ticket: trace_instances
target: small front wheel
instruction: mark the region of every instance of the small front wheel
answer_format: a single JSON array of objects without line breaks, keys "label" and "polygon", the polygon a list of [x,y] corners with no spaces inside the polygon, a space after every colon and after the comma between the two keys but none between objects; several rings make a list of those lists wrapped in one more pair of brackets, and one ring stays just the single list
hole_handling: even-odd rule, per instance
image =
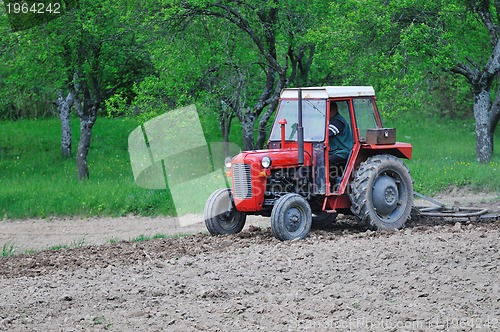
[{"label": "small front wheel", "polygon": [[233,201],[232,201],[230,189],[226,188],[222,188],[215,191],[208,199],[205,206],[204,214],[205,224],[208,230],[212,235],[233,234],[239,233],[244,227],[246,219],[246,214],[235,209]]},{"label": "small front wheel", "polygon": [[287,194],[277,200],[271,212],[271,229],[274,236],[278,239],[282,241],[298,239],[304,239],[310,231],[312,222],[312,214],[310,206],[306,199],[297,194]]}]

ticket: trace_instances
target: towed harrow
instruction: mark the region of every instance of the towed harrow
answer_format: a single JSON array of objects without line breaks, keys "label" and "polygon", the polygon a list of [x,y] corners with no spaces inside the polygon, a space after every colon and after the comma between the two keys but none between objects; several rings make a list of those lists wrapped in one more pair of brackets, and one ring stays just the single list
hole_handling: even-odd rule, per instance
[{"label": "towed harrow", "polygon": [[441,218],[443,220],[453,220],[462,219],[466,221],[479,221],[488,222],[495,221],[500,219],[500,213],[496,212],[490,212],[488,209],[479,207],[467,207],[459,206],[457,202],[451,206],[417,192],[413,192],[415,196],[432,204],[433,205],[423,206],[416,205],[413,209],[413,216],[416,217]]}]

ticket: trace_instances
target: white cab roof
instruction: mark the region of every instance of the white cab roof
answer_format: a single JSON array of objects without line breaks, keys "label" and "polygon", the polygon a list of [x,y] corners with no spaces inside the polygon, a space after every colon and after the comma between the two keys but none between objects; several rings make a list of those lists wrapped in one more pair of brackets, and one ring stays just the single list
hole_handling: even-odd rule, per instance
[{"label": "white cab roof", "polygon": [[[322,99],[344,97],[354,97],[371,96],[375,96],[374,88],[371,86],[326,86],[322,87],[306,87],[302,88],[302,98],[315,98]],[[281,94],[281,98],[293,99],[298,97],[298,88],[287,88],[282,90]]]}]

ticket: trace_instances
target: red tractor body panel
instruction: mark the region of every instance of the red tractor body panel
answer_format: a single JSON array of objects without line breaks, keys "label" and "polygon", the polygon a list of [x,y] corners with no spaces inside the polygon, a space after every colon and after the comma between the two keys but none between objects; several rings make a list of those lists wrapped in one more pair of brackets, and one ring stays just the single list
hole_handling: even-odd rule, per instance
[{"label": "red tractor body panel", "polygon": [[[269,168],[265,169],[261,164],[262,159],[266,156],[271,158],[273,168],[286,168],[297,167],[298,159],[298,151],[296,142],[288,142],[285,149],[275,149],[263,150],[245,151],[234,157],[232,161],[232,183],[234,204],[237,210],[243,212],[256,212],[261,211],[264,203],[264,196],[266,188],[267,179],[271,171]],[[306,143],[304,147],[305,155],[304,162],[304,166],[311,166],[311,144]],[[241,179],[251,179],[251,182],[246,181]],[[238,175],[233,173],[239,172]]]},{"label": "red tractor body panel", "polygon": [[370,154],[371,152],[372,155],[385,153],[393,155],[399,158],[412,159],[412,145],[408,143],[397,142],[394,144],[385,145],[367,144],[361,144],[361,148],[365,153]]}]

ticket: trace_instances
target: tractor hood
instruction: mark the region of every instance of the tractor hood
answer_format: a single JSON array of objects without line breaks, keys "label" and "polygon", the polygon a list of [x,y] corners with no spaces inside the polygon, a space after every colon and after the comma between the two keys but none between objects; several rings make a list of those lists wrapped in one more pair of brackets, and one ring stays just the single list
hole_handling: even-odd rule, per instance
[{"label": "tractor hood", "polygon": [[[271,168],[280,167],[296,167],[298,163],[298,149],[294,148],[289,149],[275,149],[263,150],[245,151],[234,157],[232,161],[234,163],[257,164],[261,165],[262,159],[266,156],[271,159]],[[305,166],[311,165],[311,155],[305,150],[304,161]]]}]

